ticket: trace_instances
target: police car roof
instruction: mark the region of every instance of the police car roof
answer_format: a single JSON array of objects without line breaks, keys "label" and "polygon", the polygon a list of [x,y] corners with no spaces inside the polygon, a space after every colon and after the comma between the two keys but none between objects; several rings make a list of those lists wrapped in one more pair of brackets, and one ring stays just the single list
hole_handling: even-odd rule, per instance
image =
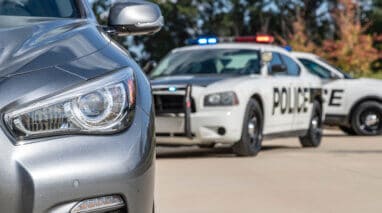
[{"label": "police car roof", "polygon": [[292,52],[292,56],[293,55],[296,57],[306,57],[313,58],[317,58],[320,57],[312,53],[304,52]]},{"label": "police car roof", "polygon": [[198,45],[188,46],[177,48],[172,50],[172,53],[184,51],[202,50],[205,49],[205,50],[212,49],[249,49],[267,51],[274,51],[283,53],[287,54],[291,53],[285,50],[285,49],[278,46],[268,44],[250,43],[218,43],[220,44],[208,45]]}]

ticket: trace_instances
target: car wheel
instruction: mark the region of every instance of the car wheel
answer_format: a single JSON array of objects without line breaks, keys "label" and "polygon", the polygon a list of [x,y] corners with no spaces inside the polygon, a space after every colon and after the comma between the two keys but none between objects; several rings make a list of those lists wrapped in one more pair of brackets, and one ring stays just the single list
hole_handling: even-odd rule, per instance
[{"label": "car wheel", "polygon": [[382,104],[378,102],[373,101],[369,101],[363,103],[359,105],[353,113],[352,115],[351,122],[352,127],[357,135],[368,136],[382,135]]},{"label": "car wheel", "polygon": [[343,126],[339,126],[339,127],[341,130],[342,131],[348,135],[352,135],[350,136],[356,135],[355,131],[350,127]]},{"label": "car wheel", "polygon": [[323,131],[322,128],[322,108],[320,103],[316,101],[315,101],[313,105],[313,111],[309,129],[306,134],[305,136],[301,137],[300,138],[301,145],[304,147],[319,147],[321,143]]},{"label": "car wheel", "polygon": [[234,145],[233,149],[234,153],[240,156],[256,156],[261,149],[263,137],[263,113],[259,103],[255,100],[251,99],[247,105],[243,125],[242,132],[242,136],[240,141]]}]

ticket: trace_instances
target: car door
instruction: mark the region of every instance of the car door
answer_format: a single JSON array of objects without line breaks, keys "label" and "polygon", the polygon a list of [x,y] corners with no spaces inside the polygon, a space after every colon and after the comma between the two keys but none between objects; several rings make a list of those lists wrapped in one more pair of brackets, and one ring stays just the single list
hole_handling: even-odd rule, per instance
[{"label": "car door", "polygon": [[301,68],[299,64],[292,58],[284,54],[280,54],[283,60],[287,67],[287,73],[290,78],[292,90],[290,108],[293,113],[293,125],[292,129],[295,131],[307,129],[309,126],[309,122],[310,122],[313,105],[311,98],[311,94],[312,87],[312,83],[310,78],[306,78],[306,79],[301,76]]},{"label": "car door", "polygon": [[346,114],[346,97],[351,96],[351,94],[345,94],[346,92],[345,87],[346,89],[346,80],[336,72],[331,70],[331,69],[320,62],[313,60],[305,58],[298,59],[306,66],[311,73],[321,78],[323,82],[324,88],[324,95],[325,105],[326,109],[325,110],[327,115],[337,115]]},{"label": "car door", "polygon": [[273,56],[271,61],[268,66],[269,75],[268,77],[270,94],[272,94],[272,97],[266,98],[267,106],[271,106],[272,108],[266,111],[266,129],[265,134],[279,133],[288,132],[292,130],[293,120],[293,112],[290,111],[291,89],[293,77],[288,76],[287,71],[274,73],[272,71],[272,67],[277,66],[282,66],[286,67],[280,55],[277,51],[272,53]]}]

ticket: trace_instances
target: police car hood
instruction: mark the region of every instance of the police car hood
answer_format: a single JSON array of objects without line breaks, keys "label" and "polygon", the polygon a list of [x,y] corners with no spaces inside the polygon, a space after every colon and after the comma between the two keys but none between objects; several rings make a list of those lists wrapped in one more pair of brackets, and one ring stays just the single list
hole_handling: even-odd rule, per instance
[{"label": "police car hood", "polygon": [[350,84],[358,87],[365,88],[376,88],[374,89],[380,91],[380,89],[382,86],[382,80],[377,79],[365,78],[361,78],[357,79],[352,79],[348,81],[349,83]]},{"label": "police car hood", "polygon": [[230,83],[234,84],[239,82],[246,78],[248,78],[248,76],[238,75],[227,75],[218,74],[214,75],[191,75],[173,76],[169,76],[156,78],[152,80],[152,85],[154,86],[158,86],[162,85],[166,86],[181,85],[188,85],[199,86],[203,87],[212,86],[216,84],[230,84]]},{"label": "police car hood", "polygon": [[96,27],[87,20],[73,19],[43,18],[20,17],[6,16],[0,16],[0,77],[10,77],[17,74],[30,72],[65,63],[78,59],[96,52],[108,44],[107,40],[102,38],[102,36]]}]

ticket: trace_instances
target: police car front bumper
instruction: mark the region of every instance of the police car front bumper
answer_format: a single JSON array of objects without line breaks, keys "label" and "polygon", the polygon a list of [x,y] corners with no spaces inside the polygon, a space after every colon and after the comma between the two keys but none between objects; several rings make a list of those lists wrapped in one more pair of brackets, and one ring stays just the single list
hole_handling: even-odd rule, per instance
[{"label": "police car front bumper", "polygon": [[156,120],[157,144],[168,145],[197,145],[214,143],[233,144],[240,140],[241,136],[242,122],[244,116],[242,110],[237,106],[233,107],[228,107],[205,109],[201,111],[190,114],[190,125],[191,137],[188,137],[185,133],[186,120],[183,114],[179,115],[173,114],[157,115]]}]

